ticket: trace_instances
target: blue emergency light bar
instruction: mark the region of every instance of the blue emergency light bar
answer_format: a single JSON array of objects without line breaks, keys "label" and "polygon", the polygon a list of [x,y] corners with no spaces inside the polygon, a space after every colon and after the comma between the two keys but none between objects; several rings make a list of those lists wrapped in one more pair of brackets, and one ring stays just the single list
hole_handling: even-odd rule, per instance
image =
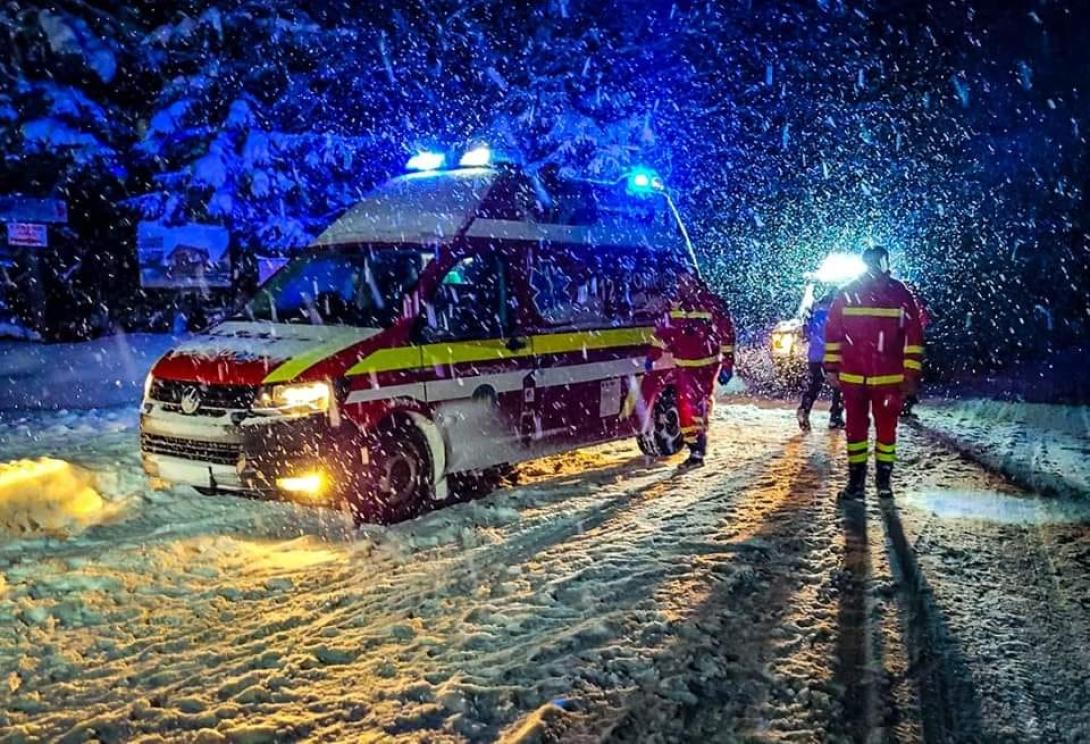
[{"label": "blue emergency light bar", "polygon": [[627,190],[633,194],[647,194],[656,192],[660,192],[664,190],[664,183],[662,179],[655,170],[642,166],[636,166],[627,174]]},{"label": "blue emergency light bar", "polygon": [[464,167],[482,167],[490,165],[492,161],[492,150],[486,145],[480,145],[465,152],[461,157],[459,161],[459,166]]},{"label": "blue emergency light bar", "polygon": [[421,151],[412,156],[405,165],[408,170],[423,171],[437,170],[444,167],[446,160],[445,153],[429,151]]}]

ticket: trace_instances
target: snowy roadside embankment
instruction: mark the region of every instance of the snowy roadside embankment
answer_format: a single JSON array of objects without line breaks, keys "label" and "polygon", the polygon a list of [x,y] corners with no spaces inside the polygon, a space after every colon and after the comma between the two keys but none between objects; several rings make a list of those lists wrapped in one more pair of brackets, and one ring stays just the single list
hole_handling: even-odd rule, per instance
[{"label": "snowy roadside embankment", "polygon": [[1062,495],[1090,496],[1090,407],[976,399],[929,403],[918,408],[923,425],[969,456],[1027,488]]},{"label": "snowy roadside embankment", "polygon": [[94,477],[90,472],[64,461],[47,458],[0,463],[0,535],[30,533],[71,534],[99,521],[108,511],[106,504],[94,487]]},{"label": "snowy roadside embankment", "polygon": [[139,402],[145,377],[152,364],[176,342],[170,335],[139,333],[117,335],[79,343],[45,344],[22,341],[0,341],[0,410],[45,410],[101,408]]}]

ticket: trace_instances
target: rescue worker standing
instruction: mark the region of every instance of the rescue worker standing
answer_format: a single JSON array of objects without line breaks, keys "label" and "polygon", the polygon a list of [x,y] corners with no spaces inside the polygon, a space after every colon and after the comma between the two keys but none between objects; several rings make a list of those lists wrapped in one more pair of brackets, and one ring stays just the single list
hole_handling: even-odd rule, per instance
[{"label": "rescue worker standing", "polygon": [[824,365],[832,386],[841,388],[847,416],[846,430],[849,481],[840,498],[858,500],[864,497],[867,469],[870,414],[874,415],[876,432],[875,451],[877,492],[880,498],[892,498],[891,476],[896,456],[896,430],[904,393],[912,394],[918,385],[923,351],[923,335],[918,308],[912,295],[903,283],[891,278],[888,252],[883,247],[871,247],[862,253],[867,273],[841,290],[831,306],[826,328]]},{"label": "rescue worker standing", "polygon": [[[796,414],[801,431],[811,430],[810,415],[812,408],[820,393],[826,377],[824,370],[825,329],[830,307],[835,296],[835,292],[829,292],[814,304],[808,312],[804,326],[804,332],[808,340],[809,379]],[[842,397],[839,389],[833,387],[830,411],[829,428],[834,429],[844,428]]]},{"label": "rescue worker standing", "polygon": [[678,294],[670,309],[655,326],[647,361],[647,369],[666,352],[673,356],[681,431],[690,452],[689,458],[681,465],[682,470],[703,466],[707,443],[707,430],[716,379],[725,385],[732,377],[734,335],[731,321],[720,300],[707,291],[692,274],[682,274],[679,278]]}]

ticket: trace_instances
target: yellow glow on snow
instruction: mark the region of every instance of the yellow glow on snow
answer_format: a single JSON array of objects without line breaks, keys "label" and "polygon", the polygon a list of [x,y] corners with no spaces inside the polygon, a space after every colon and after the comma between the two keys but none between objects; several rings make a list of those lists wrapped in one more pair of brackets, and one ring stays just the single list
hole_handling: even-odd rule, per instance
[{"label": "yellow glow on snow", "polygon": [[295,476],[280,478],[276,481],[277,487],[305,501],[312,501],[320,498],[325,493],[326,479],[323,473],[316,471]]},{"label": "yellow glow on snow", "polygon": [[296,571],[336,560],[340,557],[339,553],[323,545],[311,545],[309,540],[297,540],[286,543],[277,541],[269,542],[248,541],[240,540],[242,546],[247,555],[247,566],[260,571]]},{"label": "yellow glow on snow", "polygon": [[0,464],[0,529],[18,533],[36,531],[63,532],[95,522],[104,514],[104,502],[92,486],[93,476],[86,471],[65,461],[48,458],[35,460],[18,460]]}]

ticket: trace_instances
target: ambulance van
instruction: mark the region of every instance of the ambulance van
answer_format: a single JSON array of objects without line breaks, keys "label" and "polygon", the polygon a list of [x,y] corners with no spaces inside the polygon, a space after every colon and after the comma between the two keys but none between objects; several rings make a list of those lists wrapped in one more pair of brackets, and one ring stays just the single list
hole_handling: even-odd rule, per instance
[{"label": "ambulance van", "polygon": [[154,365],[147,379],[141,414],[141,449],[145,473],[163,483],[195,486],[199,491],[346,504],[358,521],[392,522],[411,517],[450,497],[453,476],[485,476],[518,461],[633,436],[646,454],[668,456],[682,447],[670,357],[644,368],[653,324],[666,312],[679,274],[697,271],[685,229],[656,175],[638,171],[614,184],[532,176],[518,167],[490,162],[488,151],[467,152],[458,168],[443,169],[441,157],[423,153],[409,162],[421,170],[393,178],[344,214],[305,251],[273,275],[232,317],[172,349]]}]

